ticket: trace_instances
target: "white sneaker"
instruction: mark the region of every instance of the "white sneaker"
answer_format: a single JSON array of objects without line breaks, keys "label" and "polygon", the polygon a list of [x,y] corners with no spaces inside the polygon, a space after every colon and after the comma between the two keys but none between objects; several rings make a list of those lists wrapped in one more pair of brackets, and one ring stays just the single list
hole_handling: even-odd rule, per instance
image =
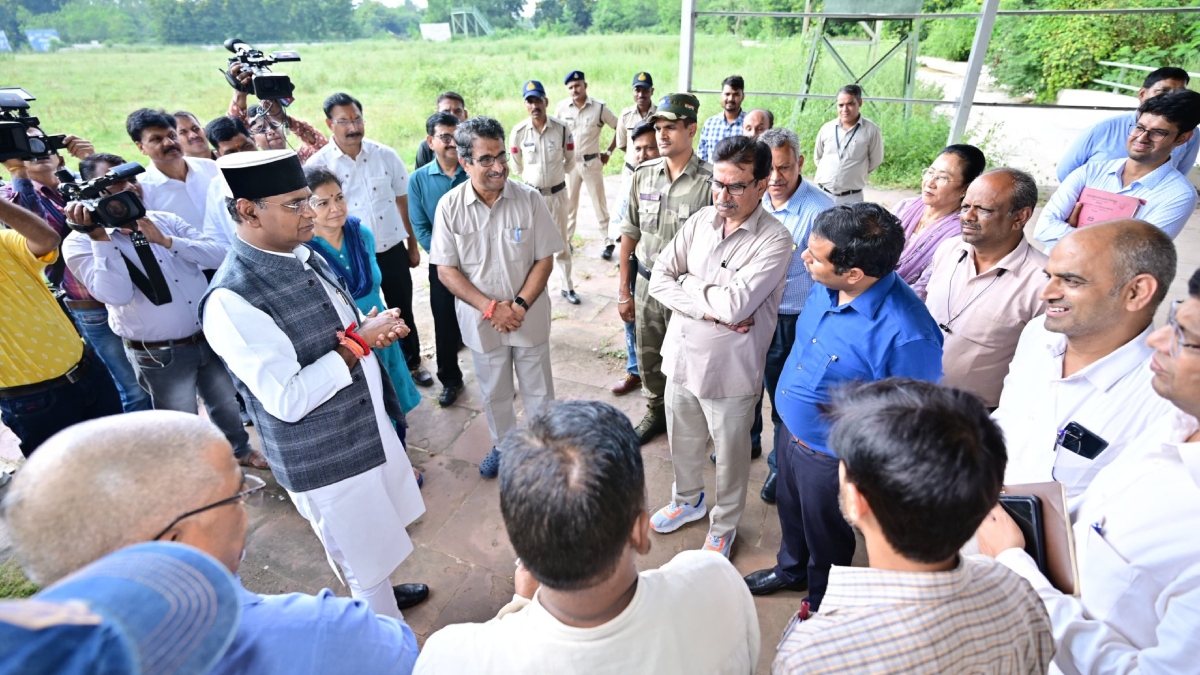
[{"label": "white sneaker", "polygon": [[732,531],[723,536],[717,536],[709,533],[706,538],[703,550],[713,551],[722,555],[728,559],[731,553],[732,545],[736,537],[736,531]]},{"label": "white sneaker", "polygon": [[698,503],[694,505],[687,503],[677,505],[672,502],[655,513],[651,518],[651,526],[654,531],[664,534],[676,531],[685,524],[701,519],[706,515],[707,508],[704,503],[704,493],[701,493]]}]

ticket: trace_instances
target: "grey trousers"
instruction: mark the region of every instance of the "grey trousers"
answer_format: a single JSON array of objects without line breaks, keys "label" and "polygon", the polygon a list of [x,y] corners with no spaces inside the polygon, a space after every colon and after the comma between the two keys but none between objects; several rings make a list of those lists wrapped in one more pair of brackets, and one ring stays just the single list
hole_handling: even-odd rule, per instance
[{"label": "grey trousers", "polygon": [[546,403],[554,399],[554,390],[551,370],[549,341],[533,347],[518,347],[504,346],[488,352],[471,351],[477,379],[481,389],[485,413],[493,445],[497,445],[507,432],[516,427],[514,372],[520,387],[526,418],[532,416]]}]

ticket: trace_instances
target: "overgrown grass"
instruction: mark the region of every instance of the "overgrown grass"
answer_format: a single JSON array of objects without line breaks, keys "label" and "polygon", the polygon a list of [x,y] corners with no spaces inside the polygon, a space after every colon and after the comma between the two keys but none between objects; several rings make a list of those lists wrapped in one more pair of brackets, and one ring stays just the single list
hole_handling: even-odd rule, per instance
[{"label": "overgrown grass", "polygon": [[[455,41],[447,44],[392,40],[296,46],[304,60],[278,69],[291,75],[297,86],[293,114],[324,128],[321,100],[335,91],[347,91],[363,101],[369,136],[396,148],[410,166],[437,94],[449,88],[465,95],[471,114],[495,116],[508,127],[527,116],[519,94],[523,81],[537,78],[546,85],[553,106],[567,95],[561,79],[573,68],[586,71],[591,93],[617,111],[629,104],[632,74],[646,69],[656,77],[656,98],[677,89],[678,37],[625,34],[621,36],[517,37]],[[72,133],[92,140],[100,151],[116,152],[131,160],[142,158],[122,128],[126,114],[141,106],[191,110],[205,121],[225,112],[231,92],[217,68],[224,66],[227,53],[219,48],[133,46],[42,54],[20,53],[4,59],[5,84],[22,86],[39,98],[33,105],[47,133]],[[800,39],[773,39],[747,45],[732,37],[698,36],[695,50],[694,87],[715,90],[726,75],[743,75],[750,91],[800,91],[806,47]],[[949,123],[921,106],[906,120],[899,105],[867,106],[866,114],[884,127],[887,160],[873,178],[881,185],[912,185],[945,141]],[[809,149],[819,124],[834,114],[826,101],[811,101],[801,115],[794,98],[749,96],[744,106],[770,108],[780,123],[793,125]],[[895,96],[902,92],[903,62],[897,57],[866,85],[868,94]],[[829,58],[822,56],[813,91],[830,94],[848,80]],[[866,69],[866,49],[843,49],[856,73]],[[702,118],[720,111],[716,95],[702,95]],[[622,165],[618,156],[608,167],[615,172]]]},{"label": "overgrown grass", "polygon": [[30,597],[40,589],[27,579],[20,567],[11,559],[0,563],[0,599],[13,599]]}]

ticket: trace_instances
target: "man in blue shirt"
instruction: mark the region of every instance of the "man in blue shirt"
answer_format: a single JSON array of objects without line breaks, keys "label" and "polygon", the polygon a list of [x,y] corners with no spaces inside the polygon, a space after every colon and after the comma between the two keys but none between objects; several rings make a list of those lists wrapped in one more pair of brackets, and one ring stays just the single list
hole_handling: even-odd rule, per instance
[{"label": "man in blue shirt", "polygon": [[[430,116],[426,123],[428,147],[432,149],[435,159],[414,171],[409,178],[409,218],[419,243],[426,251],[430,250],[432,231],[437,204],[450,189],[468,180],[465,170],[459,165],[457,149],[453,137],[460,119],[450,112],[442,111]],[[463,343],[455,311],[455,298],[438,278],[437,266],[429,264],[430,299],[434,322],[437,365],[437,377],[444,387],[439,398],[439,406],[448,407],[454,403],[463,390],[463,376],[457,354]]]},{"label": "man in blue shirt", "polygon": [[[1133,111],[1103,120],[1084,131],[1076,138],[1057,165],[1057,175],[1061,184],[1076,169],[1090,162],[1118,159],[1127,157],[1126,143],[1130,132],[1137,123],[1138,112]],[[1181,68],[1165,67],[1149,73],[1137,95],[1140,104],[1156,96],[1186,89],[1189,83],[1188,73]],[[1171,154],[1171,164],[1186,176],[1195,163],[1200,146],[1200,138],[1194,136],[1185,143],[1174,148]]]},{"label": "man in blue shirt", "polygon": [[1081,192],[1088,188],[1141,199],[1143,203],[1132,216],[1160,228],[1173,239],[1181,232],[1197,203],[1196,189],[1172,164],[1172,151],[1190,141],[1200,120],[1200,93],[1184,90],[1148,99],[1137,110],[1137,123],[1131,130],[1127,140],[1128,158],[1090,162],[1073,171],[1049,200],[1035,228],[1035,238],[1046,246],[1046,252],[1078,225]]},{"label": "man in blue shirt", "polygon": [[[783,446],[779,439],[787,437],[782,432],[783,424],[775,405],[776,386],[795,339],[796,321],[814,284],[802,258],[814,222],[819,214],[834,205],[834,200],[813,183],[803,180],[800,175],[804,160],[797,135],[786,127],[765,131],[758,139],[772,149],[773,164],[767,192],[763,200],[764,208],[782,222],[792,234],[794,244],[791,262],[788,268],[783,299],[779,308],[775,334],[766,356],[765,388],[772,405],[772,418],[775,430],[772,448],[768,457],[770,472],[759,496],[768,503],[776,502],[777,453]],[[760,399],[752,432],[752,447],[761,447],[762,415]]]},{"label": "man in blue shirt", "polygon": [[789,443],[778,455],[778,508],[783,536],[776,567],[753,572],[745,578],[752,594],[765,595],[784,589],[799,590],[807,586],[809,610],[819,610],[831,566],[851,564],[856,538],[839,510],[838,459],[827,446],[829,424],[821,408],[833,399],[838,388],[848,383],[902,377],[938,382],[942,374],[942,334],[923,303],[894,272],[904,245],[904,230],[896,217],[875,203],[857,203],[833,207],[818,216],[802,258],[815,284],[796,323],[795,343],[782,371],[775,400],[786,428],[781,431]]},{"label": "man in blue shirt", "polygon": [[747,113],[741,108],[744,97],[744,78],[734,74],[723,81],[721,94],[722,112],[707,119],[701,129],[697,153],[703,161],[710,162],[717,144],[726,137],[743,135],[743,122]]}]

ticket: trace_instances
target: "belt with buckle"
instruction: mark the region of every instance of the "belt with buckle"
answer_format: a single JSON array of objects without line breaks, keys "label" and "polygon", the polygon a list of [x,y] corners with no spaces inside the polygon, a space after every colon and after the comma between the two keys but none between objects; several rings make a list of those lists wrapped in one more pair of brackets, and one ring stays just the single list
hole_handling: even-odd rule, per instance
[{"label": "belt with buckle", "polygon": [[76,365],[62,375],[42,382],[0,389],[0,399],[10,399],[34,395],[77,382],[85,376],[90,366],[90,359],[85,353]]},{"label": "belt with buckle", "polygon": [[104,309],[106,307],[104,303],[91,299],[83,300],[79,300],[64,298],[63,301],[66,306],[71,309],[82,310]]},{"label": "belt with buckle", "polygon": [[544,196],[549,196],[557,193],[565,189],[566,189],[566,181],[552,187],[546,188],[534,188],[537,190]]},{"label": "belt with buckle", "polygon": [[862,192],[862,189],[851,190],[838,193],[835,193],[829,190],[822,186],[821,189],[831,196],[836,197],[840,197],[854,194]]},{"label": "belt with buckle", "polygon": [[591,154],[583,155],[583,160],[586,161],[590,161],[595,159],[599,157],[601,155],[598,153],[594,153],[596,154]]},{"label": "belt with buckle", "polygon": [[127,347],[139,351],[147,351],[172,347],[176,345],[197,344],[206,341],[202,331],[191,336],[179,339],[161,341],[145,342],[126,339],[124,342]]}]

